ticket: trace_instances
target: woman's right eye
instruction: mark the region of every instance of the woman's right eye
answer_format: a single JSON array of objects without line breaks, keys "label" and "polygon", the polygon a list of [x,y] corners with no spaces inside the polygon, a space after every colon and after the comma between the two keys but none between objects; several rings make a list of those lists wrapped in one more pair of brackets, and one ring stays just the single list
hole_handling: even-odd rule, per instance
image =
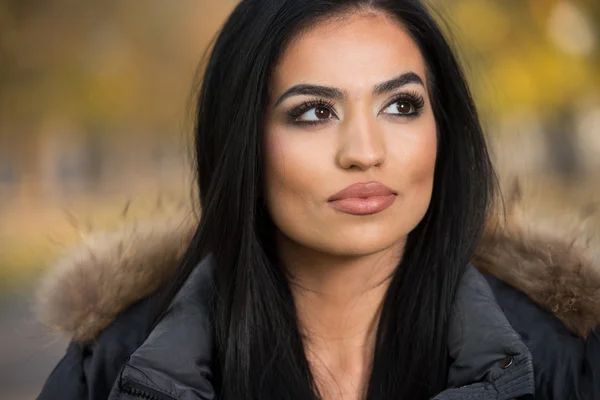
[{"label": "woman's right eye", "polygon": [[332,114],[328,108],[323,107],[314,107],[300,116],[296,121],[315,121],[331,119],[330,118]]},{"label": "woman's right eye", "polygon": [[289,112],[289,120],[292,124],[296,124],[300,125],[304,124],[309,125],[324,123],[332,119],[336,118],[335,112],[333,110],[334,104],[323,100],[315,100],[306,102],[296,107]]}]

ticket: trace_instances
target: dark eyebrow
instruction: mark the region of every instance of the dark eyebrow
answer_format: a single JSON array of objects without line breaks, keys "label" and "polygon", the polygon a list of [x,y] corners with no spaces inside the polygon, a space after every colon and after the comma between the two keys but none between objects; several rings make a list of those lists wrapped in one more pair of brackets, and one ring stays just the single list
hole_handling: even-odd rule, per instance
[{"label": "dark eyebrow", "polygon": [[[275,104],[275,107],[289,97],[297,95],[309,95],[337,100],[344,100],[347,96],[345,91],[336,88],[309,84],[299,84],[291,87],[281,95]],[[400,75],[392,79],[374,86],[373,93],[377,95],[392,91],[408,84],[415,83],[425,87],[423,80],[415,72],[409,72]]]},{"label": "dark eyebrow", "polygon": [[392,91],[397,89],[401,87],[412,83],[419,84],[424,87],[426,86],[420,76],[413,72],[409,72],[400,75],[392,79],[377,85],[374,87],[373,92],[374,94],[378,95]]},{"label": "dark eyebrow", "polygon": [[299,84],[292,87],[282,94],[277,101],[275,105],[276,106],[282,102],[287,98],[296,95],[310,95],[318,97],[322,97],[337,100],[341,100],[346,97],[346,93],[336,88],[315,85],[307,84]]}]

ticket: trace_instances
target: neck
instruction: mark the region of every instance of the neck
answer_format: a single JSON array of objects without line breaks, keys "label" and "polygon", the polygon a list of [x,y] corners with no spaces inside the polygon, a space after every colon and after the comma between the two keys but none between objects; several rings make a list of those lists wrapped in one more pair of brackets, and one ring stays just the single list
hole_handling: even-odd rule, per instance
[{"label": "neck", "polygon": [[[404,242],[399,242],[380,252],[359,256],[334,256],[303,247],[281,236],[278,240],[279,256],[290,277],[290,282],[307,356],[317,383],[330,380],[320,377],[322,370],[342,387],[346,379],[364,384],[369,375],[381,305],[391,277],[401,258]],[[353,397],[332,395],[327,398],[348,398]]]}]

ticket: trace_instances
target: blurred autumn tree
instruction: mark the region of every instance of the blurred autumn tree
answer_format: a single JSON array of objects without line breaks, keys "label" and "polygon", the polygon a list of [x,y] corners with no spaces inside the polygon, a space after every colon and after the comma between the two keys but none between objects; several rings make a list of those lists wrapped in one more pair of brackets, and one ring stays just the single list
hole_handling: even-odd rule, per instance
[{"label": "blurred autumn tree", "polygon": [[[45,136],[53,136],[58,131],[90,141],[133,138],[132,143],[140,143],[139,135],[158,141],[172,140],[183,118],[194,69],[211,37],[236,1],[182,0],[175,3],[158,0],[133,1],[19,0],[0,0],[0,158],[12,157],[19,170],[33,169]],[[467,64],[476,99],[487,121],[494,126],[514,114],[531,113],[543,121],[548,141],[566,161],[562,169],[568,171],[577,156],[564,150],[571,147],[574,113],[595,99],[600,91],[599,43],[600,8],[598,0],[432,0],[449,20]]]},{"label": "blurred autumn tree", "polygon": [[458,40],[458,47],[466,60],[476,99],[487,121],[494,125],[500,125],[503,118],[526,113],[533,114],[542,124],[541,130],[545,136],[549,154],[557,171],[572,180],[579,171],[577,136],[574,134],[577,114],[588,107],[600,107],[600,3],[596,0],[565,1],[561,0],[452,0],[442,2]]},{"label": "blurred autumn tree", "polygon": [[102,144],[117,141],[104,147],[112,148],[137,146],[125,142],[143,144],[142,136],[154,142],[171,142],[180,131],[195,68],[207,44],[232,6],[233,1],[204,1],[182,0],[174,3],[157,0],[134,1],[16,0],[1,0],[0,5],[0,158],[5,160],[4,170],[17,172],[18,192],[37,197],[40,176],[44,172],[40,160],[54,136],[64,136],[59,145],[64,148],[70,142],[83,142],[87,153],[83,157],[91,174],[96,174],[102,159],[98,152]]},{"label": "blurred autumn tree", "polygon": [[500,107],[496,112],[505,113],[518,111],[523,108],[534,109],[544,113],[552,113],[577,104],[580,98],[590,95],[597,95],[600,84],[600,49],[599,45],[600,7],[598,1],[524,0],[452,0],[448,10],[454,27],[458,28],[461,40],[460,47],[472,67],[470,71],[475,82],[489,81],[501,89],[502,96],[496,98],[492,91],[485,91],[478,87],[482,92],[477,95],[485,104],[494,104]]},{"label": "blurred autumn tree", "polygon": [[[159,127],[172,123],[171,117],[180,113],[180,104],[173,104],[172,100],[182,98],[189,89],[189,82],[181,76],[182,72],[190,74],[208,42],[233,2],[218,2],[185,0],[174,3],[155,0],[128,2],[113,0],[94,1],[56,0],[49,1],[23,0],[2,0],[0,4],[0,83],[2,90],[0,96],[3,120],[19,126],[35,124],[49,115],[65,116],[85,125],[128,125],[136,130],[160,131]],[[24,129],[22,133],[27,134],[30,130]]]}]

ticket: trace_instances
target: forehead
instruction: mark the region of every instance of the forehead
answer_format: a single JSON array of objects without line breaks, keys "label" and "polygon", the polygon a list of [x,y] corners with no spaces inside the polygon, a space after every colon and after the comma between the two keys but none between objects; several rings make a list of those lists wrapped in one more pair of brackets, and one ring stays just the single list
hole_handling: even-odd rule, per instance
[{"label": "forehead", "polygon": [[399,22],[383,14],[357,14],[341,18],[334,18],[326,20],[306,31],[290,43],[282,55],[274,70],[272,77],[271,86],[275,93],[282,91],[288,87],[301,82],[339,87],[350,91],[371,90],[372,86],[404,72],[412,71],[418,74],[425,82],[425,63],[417,45]]}]

